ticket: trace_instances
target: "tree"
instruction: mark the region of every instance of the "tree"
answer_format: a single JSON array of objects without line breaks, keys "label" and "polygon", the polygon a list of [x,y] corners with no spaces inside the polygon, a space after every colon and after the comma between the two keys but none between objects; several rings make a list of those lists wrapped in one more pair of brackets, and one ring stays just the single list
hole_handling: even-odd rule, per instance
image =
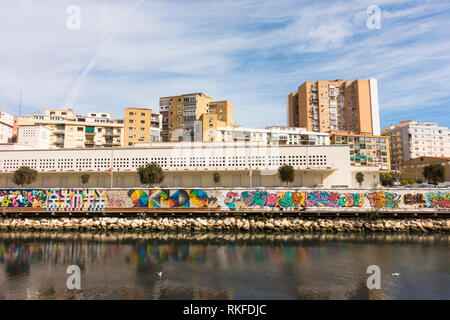
[{"label": "tree", "polygon": [[361,172],[357,172],[356,174],[356,178],[355,176],[357,182],[358,182],[361,189],[362,185],[362,184],[364,180],[364,174]]},{"label": "tree", "polygon": [[221,177],[219,173],[217,172],[216,171],[213,175],[213,180],[215,185],[218,185],[216,184],[220,183],[221,179]]},{"label": "tree", "polygon": [[87,184],[89,182],[90,176],[89,174],[85,173],[82,175],[81,176],[81,181],[83,185]]},{"label": "tree", "polygon": [[413,179],[409,179],[405,178],[403,179],[401,179],[401,185],[403,186],[410,185],[414,184],[414,180]]},{"label": "tree", "polygon": [[164,180],[165,176],[163,169],[157,164],[157,163],[153,162],[148,164],[144,167],[139,167],[138,169],[138,173],[140,180],[141,183],[145,185],[153,186],[160,183]]},{"label": "tree", "polygon": [[380,173],[380,181],[381,185],[386,187],[388,186],[392,186],[394,181],[394,176],[390,173]]},{"label": "tree", "polygon": [[31,184],[36,181],[37,177],[37,171],[27,166],[21,166],[19,169],[14,172],[13,180],[15,184],[22,186],[26,184]]},{"label": "tree", "polygon": [[288,165],[284,165],[280,167],[279,166],[278,173],[279,177],[282,182],[286,182],[286,186],[287,186],[289,182],[293,182],[294,180],[295,174],[294,169],[292,166]]},{"label": "tree", "polygon": [[445,167],[440,164],[436,163],[435,164],[431,164],[424,167],[423,172],[423,176],[429,183],[437,185],[440,182],[444,182],[445,178]]}]

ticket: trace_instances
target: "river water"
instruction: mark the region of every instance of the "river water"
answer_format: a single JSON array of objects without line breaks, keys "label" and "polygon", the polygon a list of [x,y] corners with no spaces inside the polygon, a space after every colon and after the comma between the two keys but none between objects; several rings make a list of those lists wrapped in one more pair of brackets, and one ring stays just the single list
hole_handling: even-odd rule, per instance
[{"label": "river water", "polygon": [[[142,234],[56,234],[5,232],[0,234],[0,299],[450,299],[450,255],[449,245],[450,235],[440,234],[415,235],[411,234],[372,234],[368,235],[350,234],[337,235],[333,234],[260,235],[244,234],[165,234],[158,233]],[[81,271],[81,290],[69,290],[66,285],[67,277],[66,270],[69,265],[79,266]],[[381,271],[381,289],[368,289],[366,283],[369,276],[366,272],[368,265],[378,265]]]}]

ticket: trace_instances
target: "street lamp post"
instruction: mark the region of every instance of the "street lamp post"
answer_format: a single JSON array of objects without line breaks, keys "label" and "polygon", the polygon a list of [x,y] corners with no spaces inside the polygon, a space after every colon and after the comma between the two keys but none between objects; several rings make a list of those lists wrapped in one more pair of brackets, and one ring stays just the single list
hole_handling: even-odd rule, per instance
[{"label": "street lamp post", "polygon": [[109,172],[110,170],[110,188],[113,188],[113,149],[111,149],[111,154],[110,167]]}]

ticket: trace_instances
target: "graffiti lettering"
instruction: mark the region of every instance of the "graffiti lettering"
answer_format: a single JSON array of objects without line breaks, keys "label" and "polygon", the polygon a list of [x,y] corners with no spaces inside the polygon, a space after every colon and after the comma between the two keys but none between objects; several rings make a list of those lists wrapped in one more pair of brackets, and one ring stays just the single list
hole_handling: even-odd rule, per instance
[{"label": "graffiti lettering", "polygon": [[398,208],[416,206],[432,208],[450,208],[450,193],[446,191],[420,192],[391,192],[381,191],[365,193],[355,192],[340,193],[331,191],[311,191],[307,192],[267,190],[228,191],[216,189],[212,190],[190,189],[132,189],[113,190],[97,189],[0,189],[0,207],[18,208],[23,207],[34,207],[52,211],[101,211],[107,208],[126,208],[130,207],[149,208],[222,208],[232,210],[244,209],[301,208],[353,208]]}]

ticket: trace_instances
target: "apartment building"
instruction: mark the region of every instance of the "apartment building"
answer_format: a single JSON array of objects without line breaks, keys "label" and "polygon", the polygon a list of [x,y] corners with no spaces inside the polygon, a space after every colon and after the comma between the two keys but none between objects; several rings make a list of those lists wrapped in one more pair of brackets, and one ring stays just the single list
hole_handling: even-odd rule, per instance
[{"label": "apartment building", "polygon": [[268,139],[269,137],[269,143],[274,144],[278,144],[282,145],[286,144],[313,145],[330,145],[330,137],[328,133],[324,133],[311,131],[307,131],[306,128],[291,127],[283,126],[271,126],[266,128],[269,132]]},{"label": "apartment building", "polygon": [[[227,125],[232,125],[234,121],[234,110],[233,106],[230,102],[225,100],[221,101],[215,101],[210,97],[202,93],[191,93],[176,96],[164,97],[160,98],[160,113],[162,116],[162,129],[161,134],[163,142],[172,141],[210,141],[208,136],[203,133],[205,127],[212,128],[216,128],[224,123]],[[205,114],[216,115],[207,118],[201,116]]]},{"label": "apartment building", "polygon": [[209,103],[208,108],[208,114],[215,114],[217,115],[217,119],[218,121],[222,121],[227,125],[233,125],[234,123],[234,108],[232,104],[228,101],[226,100],[222,100],[224,101],[214,101]]},{"label": "apartment building", "polygon": [[234,107],[230,102],[225,100],[226,101],[216,101],[209,103],[207,113],[205,113],[200,116],[200,120],[202,124],[202,141],[206,142],[211,141],[217,141],[217,129],[225,127],[234,127]]},{"label": "apartment building", "polygon": [[160,98],[160,107],[159,111],[162,116],[162,129],[161,136],[163,142],[172,141],[201,141],[202,137],[201,129],[202,125],[199,117],[206,112],[207,114],[208,104],[214,100],[210,97],[202,93],[191,93],[175,96],[164,97]]},{"label": "apartment building", "polygon": [[326,81],[309,81],[305,82],[299,86],[297,92],[290,93],[287,98],[287,104],[288,126],[305,128],[309,131],[322,132],[326,132],[339,131],[380,135],[380,128],[378,94],[377,83],[377,79],[359,79],[352,81],[345,81],[341,79]]},{"label": "apartment building", "polygon": [[149,108],[125,108],[124,135],[124,146],[129,147],[133,146],[137,143],[142,142],[161,142],[162,117],[159,113],[155,113]]},{"label": "apartment building", "polygon": [[348,133],[342,132],[330,132],[331,140],[331,145],[349,145],[350,149],[350,153],[349,156],[351,165],[356,166],[375,166],[383,170],[391,170],[389,150],[389,138],[385,136],[377,136],[365,134],[356,134],[349,132]]},{"label": "apartment building", "polygon": [[402,121],[396,125],[392,125],[383,129],[382,134],[390,138],[390,151],[392,167],[398,171],[402,163],[420,157],[442,157],[440,158],[450,157],[450,141],[449,136],[450,132],[447,127],[440,126],[436,123],[431,123],[408,120]]},{"label": "apartment building", "polygon": [[112,147],[118,147],[123,145],[123,119],[114,119],[110,113],[100,112],[91,112],[86,116],[76,115],[72,109],[46,109],[44,114],[35,114],[28,116],[23,116],[18,118],[18,126],[35,125],[39,125],[51,127],[50,144],[50,149],[75,148]]},{"label": "apartment building", "polygon": [[13,138],[14,117],[14,116],[5,112],[1,109],[0,110],[0,143],[7,143],[12,142]]},{"label": "apartment building", "polygon": [[212,140],[204,140],[206,141],[229,142],[247,141],[250,142],[259,142],[274,145],[330,145],[329,133],[309,132],[304,128],[290,127],[282,127],[272,126],[264,129],[254,128],[247,128],[240,126],[225,126],[223,127],[218,127],[216,130]]}]

